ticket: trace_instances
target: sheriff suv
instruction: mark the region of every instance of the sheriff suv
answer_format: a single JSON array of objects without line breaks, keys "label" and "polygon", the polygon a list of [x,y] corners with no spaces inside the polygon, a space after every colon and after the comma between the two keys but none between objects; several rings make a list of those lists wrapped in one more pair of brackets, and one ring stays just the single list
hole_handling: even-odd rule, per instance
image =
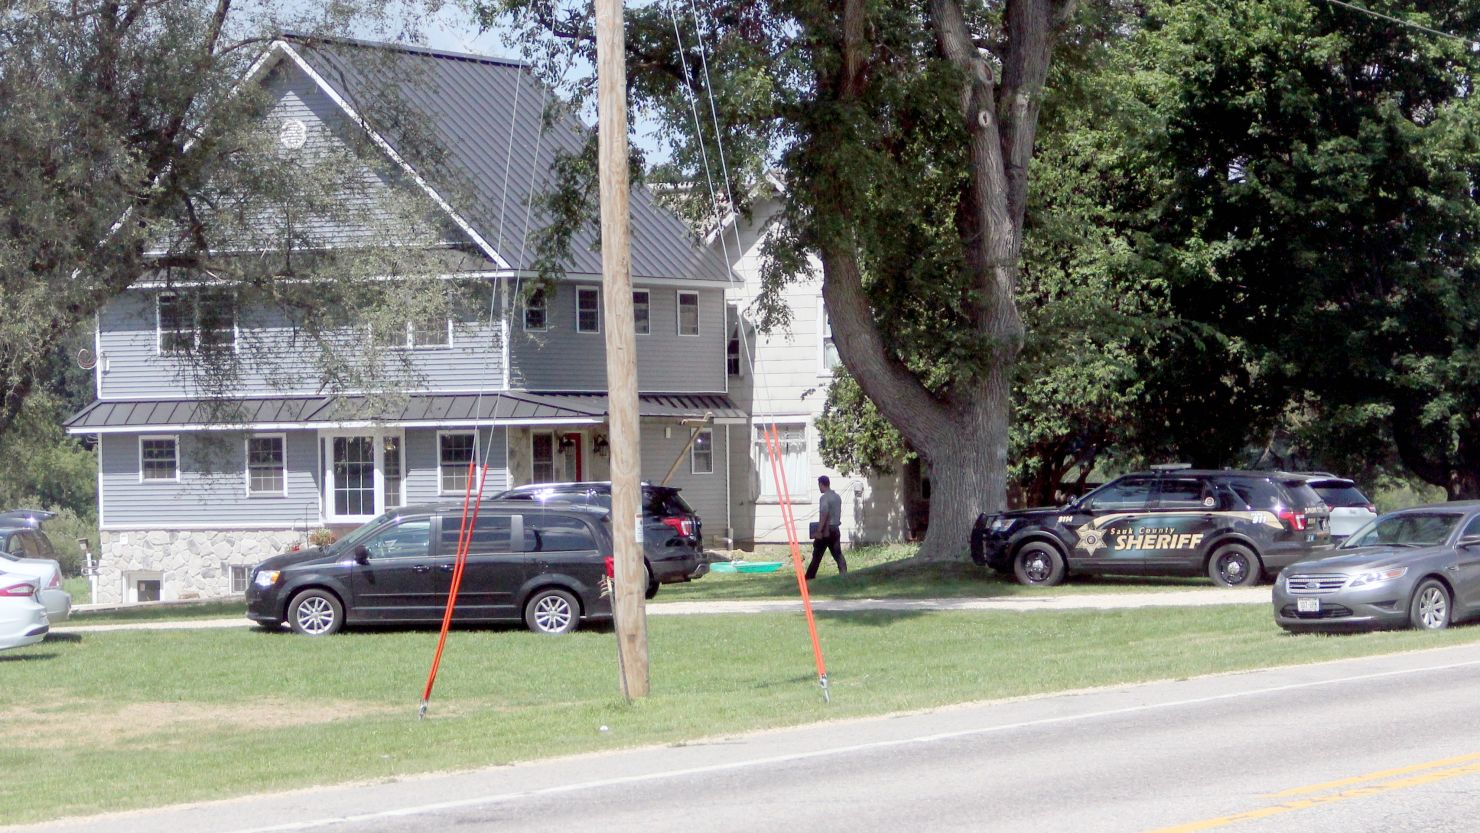
[{"label": "sheriff suv", "polygon": [[1208,575],[1217,585],[1248,586],[1330,546],[1329,510],[1302,474],[1223,470],[1195,470],[1178,464],[1123,476],[1062,507],[1029,509],[978,516],[971,536],[971,556],[976,563],[1016,577],[1022,584],[1048,586],[1059,584],[1070,572],[1092,574],[1153,575]]}]

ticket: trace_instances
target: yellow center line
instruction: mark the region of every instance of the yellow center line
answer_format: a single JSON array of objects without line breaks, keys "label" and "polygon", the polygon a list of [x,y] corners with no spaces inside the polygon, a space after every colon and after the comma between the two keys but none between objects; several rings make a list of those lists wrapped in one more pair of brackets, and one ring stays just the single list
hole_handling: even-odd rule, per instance
[{"label": "yellow center line", "polygon": [[1312,785],[1297,787],[1269,794],[1268,798],[1278,798],[1324,791],[1354,784],[1368,782],[1416,772],[1480,760],[1480,753],[1470,754],[1380,771]]},{"label": "yellow center line", "polygon": [[[1447,779],[1480,773],[1480,762],[1438,770],[1405,778],[1400,778],[1347,790],[1329,795],[1295,800],[1269,807],[1152,830],[1144,833],[1191,833],[1284,814],[1347,800],[1361,798],[1424,785]],[[1399,772],[1430,769],[1444,762],[1436,762],[1431,765],[1418,765],[1390,771]],[[1480,755],[1472,755],[1452,760],[1480,758]],[[1375,774],[1358,780],[1370,780],[1379,774]]]}]

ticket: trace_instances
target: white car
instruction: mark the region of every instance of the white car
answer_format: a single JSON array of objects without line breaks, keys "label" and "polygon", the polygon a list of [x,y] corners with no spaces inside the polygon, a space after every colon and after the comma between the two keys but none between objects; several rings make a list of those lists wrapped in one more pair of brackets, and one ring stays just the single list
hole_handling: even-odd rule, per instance
[{"label": "white car", "polygon": [[40,598],[52,623],[64,621],[69,617],[72,603],[70,594],[63,589],[60,563],[49,556],[55,553],[51,543],[41,531],[29,527],[9,528],[0,527],[0,571],[34,577],[40,586]]},{"label": "white car", "polygon": [[1311,477],[1307,482],[1330,508],[1330,525],[1333,542],[1341,542],[1377,516],[1373,503],[1359,490],[1353,480],[1325,474]]},{"label": "white car", "polygon": [[50,625],[45,608],[38,598],[39,592],[36,580],[28,576],[0,572],[0,650],[31,645],[42,641],[47,635]]}]

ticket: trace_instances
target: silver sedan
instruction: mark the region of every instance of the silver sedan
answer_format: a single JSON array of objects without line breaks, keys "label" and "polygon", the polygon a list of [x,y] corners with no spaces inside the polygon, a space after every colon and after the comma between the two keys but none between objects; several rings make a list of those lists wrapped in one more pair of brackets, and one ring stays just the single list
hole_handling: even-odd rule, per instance
[{"label": "silver sedan", "polygon": [[1273,610],[1276,623],[1289,631],[1353,630],[1404,627],[1438,630],[1458,621],[1480,615],[1480,500],[1416,507],[1376,517],[1323,557],[1296,562],[1282,572],[1273,589]]}]

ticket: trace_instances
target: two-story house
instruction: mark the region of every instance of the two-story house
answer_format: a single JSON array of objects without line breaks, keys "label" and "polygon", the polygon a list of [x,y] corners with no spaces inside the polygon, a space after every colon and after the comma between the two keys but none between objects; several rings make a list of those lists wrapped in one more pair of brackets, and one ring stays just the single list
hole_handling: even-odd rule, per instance
[{"label": "two-story house", "polygon": [[[470,459],[489,465],[486,494],[529,482],[606,478],[608,440],[601,268],[594,226],[577,235],[563,280],[512,309],[469,310],[442,321],[409,321],[386,349],[403,350],[418,383],[393,397],[353,389],[326,394],[316,373],[283,373],[292,361],[258,365],[247,350],[227,397],[201,388],[185,355],[189,346],[294,345],[292,321],[275,311],[233,303],[229,292],[187,300],[150,274],[99,312],[96,333],[96,402],[67,421],[67,431],[98,440],[100,602],[221,596],[243,590],[251,565],[323,528],[341,531],[400,505],[463,499]],[[396,45],[343,42],[307,44],[287,38],[272,45],[250,77],[270,94],[269,129],[288,153],[369,137],[385,155],[392,175],[367,167],[370,194],[408,188],[439,210],[449,280],[482,283],[489,297],[516,297],[503,291],[533,276],[533,252],[508,230],[528,227],[529,196],[550,181],[551,150],[579,148],[579,126],[565,122],[540,133],[547,92],[519,63]],[[681,487],[714,539],[730,527],[729,462],[734,456],[730,426],[746,420],[729,398],[726,365],[726,264],[642,190],[632,193],[632,259],[644,478]],[[379,131],[356,106],[375,93],[360,59],[406,64],[417,81],[400,89],[446,153],[435,170],[419,170],[396,150],[401,137]],[[357,231],[348,228],[334,238],[353,246]]]}]

